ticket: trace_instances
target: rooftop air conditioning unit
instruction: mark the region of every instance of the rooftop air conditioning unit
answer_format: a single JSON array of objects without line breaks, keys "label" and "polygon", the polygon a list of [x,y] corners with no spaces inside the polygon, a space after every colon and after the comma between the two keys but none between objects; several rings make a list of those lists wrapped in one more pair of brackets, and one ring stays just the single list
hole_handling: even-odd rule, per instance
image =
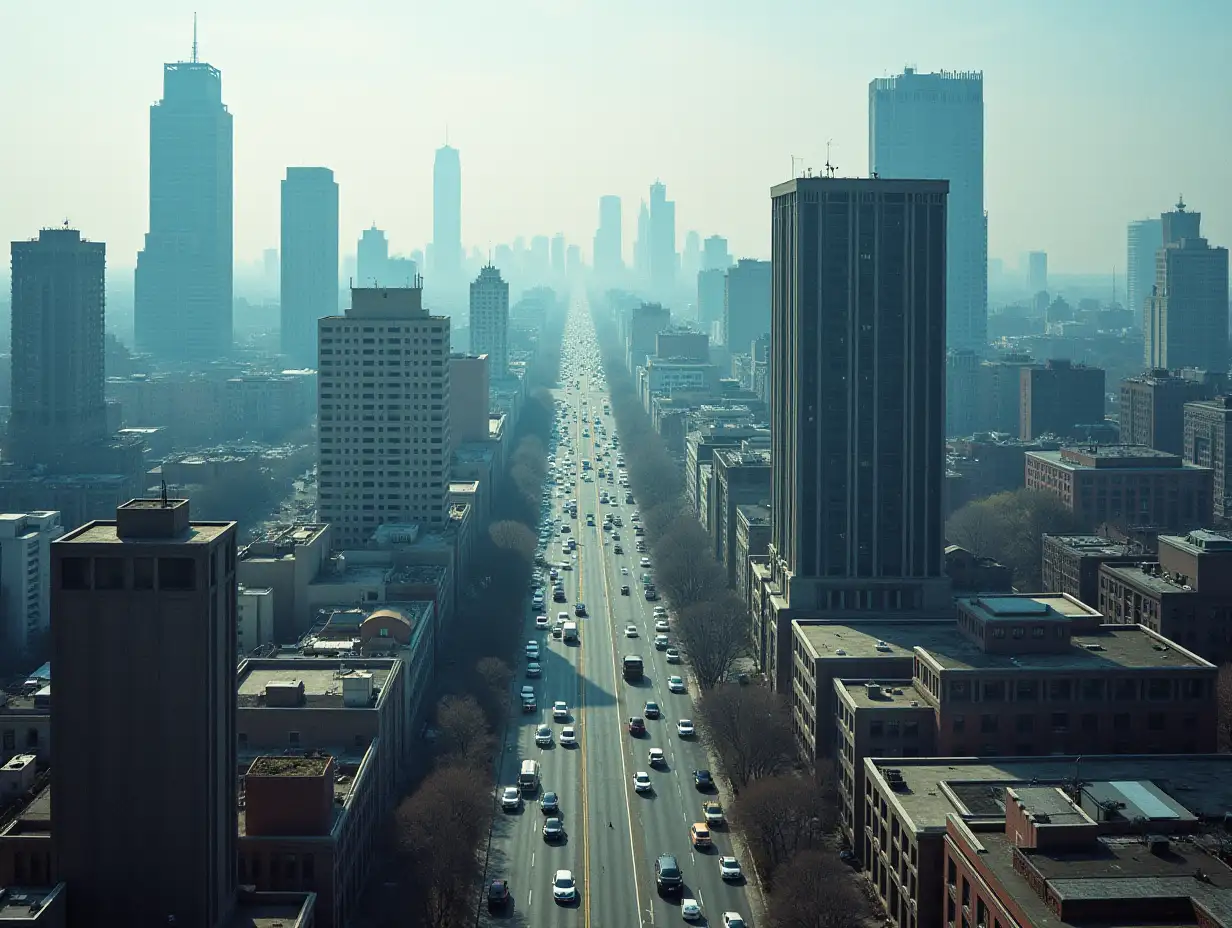
[{"label": "rooftop air conditioning unit", "polygon": [[876,644],[876,649],[880,652],[887,652],[891,651],[891,647],[886,641],[882,640],[878,640]]}]

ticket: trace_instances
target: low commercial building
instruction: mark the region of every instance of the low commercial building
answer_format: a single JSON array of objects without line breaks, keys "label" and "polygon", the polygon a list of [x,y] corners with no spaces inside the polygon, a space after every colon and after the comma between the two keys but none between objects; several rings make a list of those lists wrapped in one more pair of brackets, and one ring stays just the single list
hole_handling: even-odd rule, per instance
[{"label": "low commercial building", "polygon": [[283,642],[295,641],[309,629],[312,616],[311,608],[306,596],[308,588],[323,570],[330,556],[332,540],[331,526],[324,523],[294,523],[276,527],[240,550],[237,562],[237,576],[239,583],[247,587],[272,589],[274,598],[273,640]]},{"label": "low commercial building", "polygon": [[1042,539],[1042,588],[1044,592],[1065,593],[1092,607],[1099,607],[1099,577],[1101,567],[1104,563],[1125,566],[1151,560],[1153,556],[1140,550],[1140,546],[1130,542],[1119,542],[1101,535],[1059,535],[1043,534]]},{"label": "low commercial building", "polygon": [[990,557],[981,557],[958,545],[948,545],[944,552],[944,567],[946,575],[951,581],[952,590],[956,595],[978,593],[1013,592],[1013,571]]}]

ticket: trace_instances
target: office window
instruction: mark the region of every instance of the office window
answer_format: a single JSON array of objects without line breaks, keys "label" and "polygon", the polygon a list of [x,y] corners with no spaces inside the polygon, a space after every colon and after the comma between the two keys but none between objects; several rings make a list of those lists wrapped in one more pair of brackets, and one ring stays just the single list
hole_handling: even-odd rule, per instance
[{"label": "office window", "polygon": [[123,590],[125,585],[124,568],[124,559],[116,557],[99,557],[94,560],[95,582],[95,590]]},{"label": "office window", "polygon": [[89,590],[91,586],[91,560],[86,557],[63,557],[61,561],[61,589],[74,591]]},{"label": "office window", "polygon": [[155,586],[155,578],[154,559],[150,557],[136,557],[132,559],[133,573],[133,590],[153,590]]},{"label": "office window", "polygon": [[158,573],[160,590],[169,591],[191,591],[196,589],[196,573],[194,560],[190,558],[165,557],[159,558]]}]

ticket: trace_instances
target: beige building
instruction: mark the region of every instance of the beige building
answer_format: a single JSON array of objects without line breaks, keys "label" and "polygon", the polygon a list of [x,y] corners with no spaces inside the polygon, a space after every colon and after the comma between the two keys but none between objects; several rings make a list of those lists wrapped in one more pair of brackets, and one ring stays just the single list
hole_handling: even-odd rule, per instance
[{"label": "beige building", "polygon": [[487,355],[465,355],[454,353],[449,358],[451,399],[450,406],[451,451],[455,451],[462,442],[485,441],[489,438],[490,397],[489,392],[489,360]]},{"label": "beige building", "polygon": [[238,641],[237,652],[241,655],[248,655],[258,648],[275,642],[274,627],[274,613],[275,595],[273,589],[268,587],[248,587],[241,583],[238,587],[237,596],[237,627]]},{"label": "beige building", "polygon": [[241,550],[237,566],[238,583],[250,588],[270,588],[274,599],[273,640],[283,642],[295,641],[309,628],[311,613],[305,594],[308,587],[323,570],[330,556],[332,540],[331,526],[323,523],[294,523],[271,530]]}]

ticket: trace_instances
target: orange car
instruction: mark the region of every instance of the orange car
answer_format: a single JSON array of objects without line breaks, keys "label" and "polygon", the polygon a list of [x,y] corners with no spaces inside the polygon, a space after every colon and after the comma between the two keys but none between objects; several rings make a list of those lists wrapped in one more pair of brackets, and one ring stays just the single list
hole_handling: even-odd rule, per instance
[{"label": "orange car", "polygon": [[705,823],[694,823],[690,829],[690,834],[692,843],[695,848],[707,848],[712,845],[710,829]]}]

